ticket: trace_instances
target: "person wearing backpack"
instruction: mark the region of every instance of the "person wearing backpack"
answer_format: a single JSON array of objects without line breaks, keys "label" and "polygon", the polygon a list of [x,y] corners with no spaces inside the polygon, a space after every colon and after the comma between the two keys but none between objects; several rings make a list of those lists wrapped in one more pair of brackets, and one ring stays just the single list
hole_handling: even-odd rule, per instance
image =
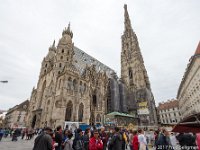
[{"label": "person wearing backpack", "polygon": [[78,133],[75,133],[75,139],[73,141],[73,146],[72,146],[74,150],[83,150],[84,148],[83,135],[82,128],[81,130],[80,128],[75,131]]}]

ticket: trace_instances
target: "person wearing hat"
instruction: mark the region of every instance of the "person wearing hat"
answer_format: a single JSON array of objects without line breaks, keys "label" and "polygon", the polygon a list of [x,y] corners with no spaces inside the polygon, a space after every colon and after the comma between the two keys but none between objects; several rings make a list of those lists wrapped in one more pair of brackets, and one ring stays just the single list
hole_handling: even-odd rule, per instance
[{"label": "person wearing hat", "polygon": [[52,139],[50,135],[52,133],[52,129],[48,127],[47,126],[44,130],[44,132],[38,136],[35,140],[33,150],[52,150],[53,148],[52,143]]}]

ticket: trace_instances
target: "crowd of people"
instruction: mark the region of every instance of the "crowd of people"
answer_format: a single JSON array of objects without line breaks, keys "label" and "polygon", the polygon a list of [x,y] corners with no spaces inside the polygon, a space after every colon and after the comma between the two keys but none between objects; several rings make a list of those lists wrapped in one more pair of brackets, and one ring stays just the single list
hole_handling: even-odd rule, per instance
[{"label": "crowd of people", "polygon": [[34,141],[34,145],[33,150],[128,150],[126,149],[133,150],[147,150],[152,149],[161,150],[174,150],[178,149],[188,150],[200,149],[200,133],[195,134],[193,133],[176,133],[170,132],[163,128],[159,128],[158,130],[154,131],[144,131],[143,129],[139,129],[136,131],[128,130],[116,127],[110,128],[100,127],[102,128],[97,129],[94,127],[88,128],[83,131],[79,128],[73,131],[66,129],[62,130],[62,126],[58,126],[54,131],[49,127],[42,129],[36,129],[36,130],[24,128],[25,129],[0,129],[0,142],[2,137],[7,138],[9,135],[12,139],[12,141],[17,141],[17,138],[22,138],[20,139],[28,140],[32,139],[36,134],[37,136]]},{"label": "crowd of people", "polygon": [[21,137],[21,139],[29,140],[33,138],[33,137],[36,133],[36,130],[35,130],[31,128],[0,128],[0,142],[4,136],[4,138],[7,138],[8,136],[11,137],[11,141],[18,141],[18,137]]},{"label": "crowd of people", "polygon": [[124,150],[128,149],[133,150],[148,150],[149,148],[154,149],[159,149],[170,150],[181,149],[185,150],[192,149],[200,149],[200,134],[184,133],[171,133],[163,128],[156,131],[152,131],[148,132],[141,129],[136,131],[121,129],[117,127],[111,128],[108,130],[106,132],[104,126],[97,130],[96,128],[87,128],[84,132],[79,128],[74,131],[74,134],[71,130],[65,129],[63,132],[61,126],[58,126],[55,131],[48,127],[44,129],[44,130],[35,140],[34,146],[33,150],[92,150]]}]

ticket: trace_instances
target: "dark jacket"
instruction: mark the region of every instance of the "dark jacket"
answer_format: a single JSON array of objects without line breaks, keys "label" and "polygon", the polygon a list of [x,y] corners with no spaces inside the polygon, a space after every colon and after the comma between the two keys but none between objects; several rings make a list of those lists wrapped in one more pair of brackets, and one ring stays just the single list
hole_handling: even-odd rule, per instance
[{"label": "dark jacket", "polygon": [[55,150],[60,150],[60,149],[62,142],[62,135],[58,132],[56,132],[55,135],[55,142],[58,143],[58,146],[55,147]]},{"label": "dark jacket", "polygon": [[85,134],[83,137],[84,147],[85,150],[88,150],[89,148],[89,135]]},{"label": "dark jacket", "polygon": [[122,135],[121,134],[117,132],[117,133],[114,134],[111,139],[109,143],[109,149],[114,150],[122,150]]},{"label": "dark jacket", "polygon": [[35,139],[33,150],[52,150],[52,140],[51,136],[45,133],[41,134]]},{"label": "dark jacket", "polygon": [[80,136],[78,133],[77,136],[75,138],[73,142],[73,146],[72,146],[74,150],[83,150],[84,146],[83,140],[83,136]]},{"label": "dark jacket", "polygon": [[170,148],[170,144],[167,139],[167,138],[164,134],[160,134],[159,138],[157,142],[157,146],[156,149],[169,150]]}]

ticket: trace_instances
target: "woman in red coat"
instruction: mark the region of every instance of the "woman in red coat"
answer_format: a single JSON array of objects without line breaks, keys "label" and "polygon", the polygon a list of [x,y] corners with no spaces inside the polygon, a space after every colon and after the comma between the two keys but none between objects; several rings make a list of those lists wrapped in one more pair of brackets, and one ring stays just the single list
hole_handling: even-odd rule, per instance
[{"label": "woman in red coat", "polygon": [[134,131],[133,134],[133,139],[132,143],[133,147],[133,150],[139,150],[139,143],[138,138],[137,131]]},{"label": "woman in red coat", "polygon": [[99,134],[97,130],[94,130],[93,135],[94,133],[94,136],[90,138],[89,145],[89,150],[103,150],[103,144],[100,138],[99,139]]}]

